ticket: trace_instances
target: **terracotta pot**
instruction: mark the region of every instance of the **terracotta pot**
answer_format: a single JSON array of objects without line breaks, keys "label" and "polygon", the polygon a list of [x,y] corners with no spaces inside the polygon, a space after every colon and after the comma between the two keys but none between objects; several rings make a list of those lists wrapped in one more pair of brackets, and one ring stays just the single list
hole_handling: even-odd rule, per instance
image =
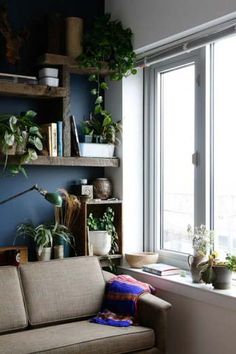
[{"label": "terracotta pot", "polygon": [[200,274],[200,270],[198,267],[198,265],[202,262],[207,261],[207,256],[197,255],[189,255],[188,258],[188,262],[190,269],[192,280],[193,283],[198,283],[202,282],[201,279]]},{"label": "terracotta pot", "polygon": [[105,200],[111,197],[112,193],[112,186],[110,181],[106,178],[98,178],[93,181],[93,184],[94,198]]}]

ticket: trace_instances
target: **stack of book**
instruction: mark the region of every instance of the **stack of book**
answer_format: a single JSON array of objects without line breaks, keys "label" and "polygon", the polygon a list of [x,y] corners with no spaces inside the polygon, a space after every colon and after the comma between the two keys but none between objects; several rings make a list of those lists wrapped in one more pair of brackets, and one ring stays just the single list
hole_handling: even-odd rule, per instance
[{"label": "stack of book", "polygon": [[171,275],[180,274],[181,270],[178,268],[177,267],[162,263],[157,263],[153,264],[145,265],[143,267],[143,271],[157,275],[162,276]]},{"label": "stack of book", "polygon": [[63,122],[60,121],[41,125],[41,128],[42,134],[45,140],[45,144],[48,151],[48,155],[54,157],[62,157],[63,155]]}]

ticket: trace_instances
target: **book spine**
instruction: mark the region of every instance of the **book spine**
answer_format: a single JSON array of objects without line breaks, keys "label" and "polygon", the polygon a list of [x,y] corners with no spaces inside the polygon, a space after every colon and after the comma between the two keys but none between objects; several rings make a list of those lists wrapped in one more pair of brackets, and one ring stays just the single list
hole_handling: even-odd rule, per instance
[{"label": "book spine", "polygon": [[79,139],[78,134],[76,123],[75,120],[75,118],[72,114],[71,119],[72,140],[75,152],[77,156],[81,156],[80,151]]},{"label": "book spine", "polygon": [[57,153],[59,157],[62,157],[63,155],[63,122],[59,121],[57,123]]},{"label": "book spine", "polygon": [[57,157],[57,123],[51,123],[51,135],[52,151],[52,155],[50,156]]}]

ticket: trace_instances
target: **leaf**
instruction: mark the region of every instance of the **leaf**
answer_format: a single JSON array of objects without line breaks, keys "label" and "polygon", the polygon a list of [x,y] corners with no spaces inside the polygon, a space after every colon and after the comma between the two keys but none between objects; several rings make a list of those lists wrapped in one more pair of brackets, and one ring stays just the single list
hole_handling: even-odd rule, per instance
[{"label": "leaf", "polygon": [[97,93],[97,89],[93,89],[90,91],[92,95],[96,95]]},{"label": "leaf", "polygon": [[99,104],[95,106],[95,108],[94,113],[97,114],[101,113],[102,109],[101,105]]},{"label": "leaf", "polygon": [[91,74],[93,75],[90,75],[88,79],[90,82],[98,80],[97,79],[95,74]]},{"label": "leaf", "polygon": [[4,135],[4,138],[5,142],[8,146],[12,146],[14,143],[15,142],[15,138],[14,134],[11,134],[6,131]]},{"label": "leaf", "polygon": [[33,127],[30,127],[29,132],[31,134],[35,134],[35,135],[39,132],[39,128],[35,126],[31,126]]},{"label": "leaf", "polygon": [[101,89],[106,90],[108,89],[108,84],[106,82],[102,82],[100,85]]},{"label": "leaf", "polygon": [[17,123],[18,120],[17,119],[15,116],[11,116],[9,119],[9,123],[11,131],[14,132],[16,127],[15,127]]},{"label": "leaf", "polygon": [[34,144],[36,148],[40,151],[43,149],[43,145],[39,137],[35,137],[34,140]]},{"label": "leaf", "polygon": [[31,110],[30,110],[25,113],[25,117],[29,119],[33,119],[37,114],[37,113]]},{"label": "leaf", "polygon": [[98,96],[95,102],[95,104],[101,104],[103,101],[103,97],[102,96]]},{"label": "leaf", "polygon": [[108,126],[112,123],[112,118],[110,116],[106,116],[103,121],[103,127]]}]

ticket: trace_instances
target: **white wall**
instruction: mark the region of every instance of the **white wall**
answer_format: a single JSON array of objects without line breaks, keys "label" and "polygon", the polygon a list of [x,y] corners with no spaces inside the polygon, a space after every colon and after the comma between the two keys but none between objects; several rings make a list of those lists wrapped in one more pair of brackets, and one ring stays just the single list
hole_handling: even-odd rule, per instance
[{"label": "white wall", "polygon": [[123,199],[123,253],[135,252],[139,252],[143,251],[143,74],[141,69],[137,74],[124,79],[119,82],[113,82],[109,83],[109,89],[106,93],[105,101],[107,110],[111,112],[114,120],[122,120],[123,131],[122,136],[122,146],[117,148],[117,156],[120,157],[121,165],[118,169],[110,168],[106,168],[106,176],[111,179],[114,187],[114,196]]},{"label": "white wall", "polygon": [[174,38],[179,38],[176,35],[180,33],[227,15],[230,17],[236,14],[229,14],[236,11],[236,0],[105,0],[105,11],[111,13],[113,18],[120,19],[124,26],[131,28],[134,34],[134,48],[138,49],[160,41],[165,42],[168,37],[174,36]]}]

